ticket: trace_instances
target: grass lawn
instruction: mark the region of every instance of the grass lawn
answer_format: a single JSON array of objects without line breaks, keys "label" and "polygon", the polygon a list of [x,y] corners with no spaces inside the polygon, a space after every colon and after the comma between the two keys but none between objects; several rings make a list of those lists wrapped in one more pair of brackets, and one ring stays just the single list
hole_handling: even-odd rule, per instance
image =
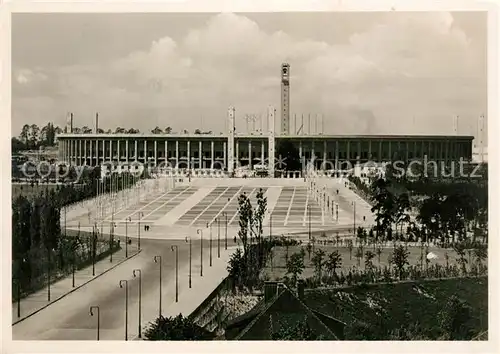
[{"label": "grass lawn", "polygon": [[[272,280],[278,280],[285,276],[286,272],[286,261],[287,247],[273,247],[272,268],[271,270],[271,259],[268,259],[266,266],[262,271],[261,276],[266,277]],[[356,247],[352,249],[352,257],[347,247],[339,247],[331,245],[316,245],[314,250],[322,249],[325,253],[325,261],[328,259],[328,255],[335,250],[338,250],[342,258],[342,266],[340,269],[345,272],[350,268],[359,266],[356,256]],[[457,255],[453,250],[431,247],[428,250],[439,257],[431,260],[429,265],[437,264],[446,265],[446,261],[445,254],[448,253],[449,259],[448,261],[450,266],[456,263]],[[362,248],[364,253],[369,250],[376,254],[372,261],[375,266],[389,266],[388,259],[389,255],[392,255],[393,247],[382,248],[379,264],[377,252],[371,247],[366,246]],[[306,252],[304,262],[306,267],[301,276],[303,278],[307,278],[314,275],[314,269],[312,263],[309,258],[305,245],[301,246],[292,246],[288,247],[288,255],[290,256],[294,253],[299,252],[302,246]],[[410,253],[408,262],[412,265],[420,265],[421,247],[410,247],[409,245],[408,250]],[[360,268],[364,270],[364,257],[360,261]],[[424,266],[425,264],[425,248],[423,249],[424,257]],[[311,260],[314,254],[311,251]]]}]

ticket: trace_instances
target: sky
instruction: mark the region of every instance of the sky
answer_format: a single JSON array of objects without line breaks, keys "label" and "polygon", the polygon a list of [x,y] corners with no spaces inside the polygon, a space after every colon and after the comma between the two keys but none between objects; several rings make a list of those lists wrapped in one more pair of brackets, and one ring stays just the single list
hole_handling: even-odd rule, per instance
[{"label": "sky", "polygon": [[292,130],[300,126],[304,115],[305,131],[308,132],[308,115],[313,116],[311,126],[315,130],[314,116],[322,115],[324,134],[454,134],[454,117],[458,116],[458,135],[476,135],[478,117],[487,111],[487,16],[480,12],[382,12],[360,13],[323,12],[299,13],[211,13],[87,14],[37,13],[12,15],[12,134],[17,136],[24,124],[44,125],[50,121],[59,126],[65,125],[67,112],[74,112],[74,126],[93,128],[95,113],[99,112],[99,124],[102,129],[135,128],[147,133],[156,126],[176,131],[200,129],[221,132],[225,130],[228,106],[235,106],[237,131],[247,130],[246,115],[265,117],[268,106],[274,105],[279,118],[280,94],[280,66],[284,61],[290,64],[290,105]]}]

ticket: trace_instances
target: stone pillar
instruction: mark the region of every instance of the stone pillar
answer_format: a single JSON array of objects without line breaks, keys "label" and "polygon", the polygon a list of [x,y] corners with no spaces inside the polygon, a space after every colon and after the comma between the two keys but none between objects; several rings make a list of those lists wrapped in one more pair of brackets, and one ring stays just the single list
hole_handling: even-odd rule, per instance
[{"label": "stone pillar", "polygon": [[238,167],[239,165],[239,140],[235,142],[235,147],[236,157],[236,162]]},{"label": "stone pillar", "polygon": [[112,148],[112,141],[110,138],[109,143],[109,149],[110,149],[109,153],[109,157],[110,161],[113,161]]},{"label": "stone pillar", "polygon": [[120,139],[118,139],[117,144],[117,158],[120,163],[121,161],[121,154],[120,143]]},{"label": "stone pillar", "polygon": [[248,143],[248,158],[250,170],[252,170],[252,144],[250,140]]},{"label": "stone pillar", "polygon": [[[235,143],[234,134],[235,136],[235,111],[234,107],[229,107],[228,112],[228,147],[227,156],[227,170],[230,174],[234,171],[235,159],[234,153]],[[236,160],[238,157],[238,151],[236,151]]]},{"label": "stone pillar", "polygon": [[136,139],[134,142],[134,161],[138,162],[138,142]]},{"label": "stone pillar", "polygon": [[93,152],[92,145],[93,147],[92,140],[90,140],[89,142],[89,146],[90,162],[90,166],[95,166],[94,163],[93,156]]},{"label": "stone pillar", "polygon": [[154,153],[153,151],[154,157],[154,166],[157,166],[158,164],[158,153],[157,144],[157,140],[154,140]]},{"label": "stone pillar", "polygon": [[198,150],[199,160],[198,158],[199,167],[200,171],[203,167],[203,162],[202,145],[202,141],[200,140],[198,144]]},{"label": "stone pillar", "polygon": [[82,151],[82,139],[79,139],[78,142],[78,153],[77,157],[78,159],[79,165],[82,165],[82,160],[83,156]]},{"label": "stone pillar", "polygon": [[337,139],[335,142],[335,169],[338,170],[339,168],[338,162],[339,158],[339,142]]},{"label": "stone pillar", "polygon": [[126,162],[128,165],[129,161],[129,141],[127,138],[125,141],[125,149],[126,147],[125,156]]},{"label": "stone pillar", "polygon": [[187,156],[188,166],[188,170],[191,170],[192,167],[191,164],[190,146],[190,141],[188,140],[186,145],[187,147]]},{"label": "stone pillar", "polygon": [[147,142],[148,141],[144,140],[144,163],[146,164],[148,161],[147,146]]},{"label": "stone pillar", "polygon": [[326,170],[327,152],[327,142],[325,139],[323,142],[323,155],[322,170],[324,171]]},{"label": "stone pillar", "polygon": [[265,147],[264,144],[265,146],[263,139],[261,142],[261,165],[264,165],[265,155],[264,151]]},{"label": "stone pillar", "polygon": [[176,164],[175,168],[178,169],[179,167],[179,142],[180,141],[176,140],[175,146],[176,152],[176,154],[175,158]]},{"label": "stone pillar", "polygon": [[164,143],[164,149],[165,161],[165,165],[166,167],[170,167],[170,164],[168,156],[168,140],[166,139]]},{"label": "stone pillar", "polygon": [[227,152],[227,143],[225,140],[223,143],[223,160],[224,170],[226,170],[228,169]]},{"label": "stone pillar", "polygon": [[212,139],[211,144],[211,164],[210,169],[214,169],[214,142]]},{"label": "stone pillar", "polygon": [[84,165],[87,165],[87,141],[86,138],[83,142],[83,151],[84,161]]}]

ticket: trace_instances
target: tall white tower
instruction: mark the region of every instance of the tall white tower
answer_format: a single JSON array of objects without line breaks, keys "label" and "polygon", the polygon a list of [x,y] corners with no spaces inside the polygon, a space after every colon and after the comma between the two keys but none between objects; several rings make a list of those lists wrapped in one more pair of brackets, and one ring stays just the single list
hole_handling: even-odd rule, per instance
[{"label": "tall white tower", "polygon": [[290,91],[289,87],[290,81],[290,65],[284,62],[281,66],[281,134],[290,135],[290,117],[289,113],[290,103]]},{"label": "tall white tower", "polygon": [[275,130],[274,132],[275,114],[276,110],[273,106],[269,106],[267,114],[269,131],[268,132],[268,169],[270,177],[274,178],[275,166]]}]

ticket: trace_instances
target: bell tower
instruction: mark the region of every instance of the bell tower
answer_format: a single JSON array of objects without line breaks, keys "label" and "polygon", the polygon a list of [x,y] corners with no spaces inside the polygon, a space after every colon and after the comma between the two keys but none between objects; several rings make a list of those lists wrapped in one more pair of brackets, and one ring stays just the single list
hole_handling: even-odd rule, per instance
[{"label": "bell tower", "polygon": [[289,89],[290,77],[290,65],[284,62],[281,66],[281,135],[290,135],[290,116],[289,112],[290,104],[290,93]]}]

